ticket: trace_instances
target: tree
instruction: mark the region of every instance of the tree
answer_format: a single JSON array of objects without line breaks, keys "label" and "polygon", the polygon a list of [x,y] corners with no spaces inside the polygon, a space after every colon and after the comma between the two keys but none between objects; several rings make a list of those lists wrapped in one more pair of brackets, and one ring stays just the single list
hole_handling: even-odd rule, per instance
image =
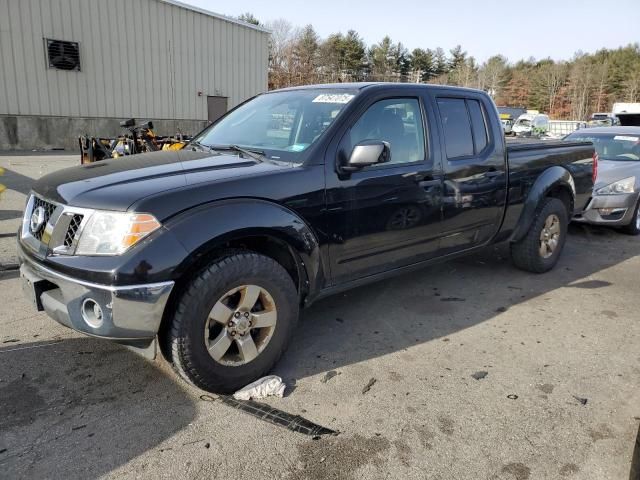
[{"label": "tree", "polygon": [[367,68],[366,49],[364,42],[354,30],[350,30],[345,37],[340,33],[330,35],[325,41],[321,43],[319,50],[319,65],[322,72],[323,76],[331,81],[347,81],[360,80],[364,79],[365,71]]},{"label": "tree", "polygon": [[282,19],[278,19],[268,23],[267,27],[271,32],[269,44],[269,84],[270,88],[280,88],[290,85],[293,56],[293,45],[295,34],[292,24],[286,20]]},{"label": "tree", "polygon": [[588,57],[578,51],[571,67],[569,78],[569,87],[571,106],[571,118],[577,120],[586,120],[590,110],[590,96],[594,83],[594,79],[593,70]]},{"label": "tree", "polygon": [[435,76],[439,76],[444,74],[448,72],[448,63],[445,54],[444,50],[438,46],[433,53],[434,57],[434,72]]},{"label": "tree", "polygon": [[307,25],[297,35],[293,45],[293,53],[295,64],[296,75],[300,84],[310,83],[315,80],[315,73],[317,68],[318,42],[319,38],[312,25]]},{"label": "tree", "polygon": [[542,63],[538,69],[535,82],[536,82],[541,93],[543,109],[552,114],[556,105],[556,101],[562,87],[567,82],[567,65],[563,62],[555,62],[551,60]]},{"label": "tree", "polygon": [[243,22],[255,25],[261,25],[260,21],[251,13],[247,12],[239,16],[238,19]]},{"label": "tree", "polygon": [[376,80],[387,81],[391,80],[396,72],[398,67],[397,62],[398,60],[396,47],[389,36],[385,36],[379,43],[372,46],[369,52],[369,57],[373,74]]},{"label": "tree", "polygon": [[[576,53],[572,60],[556,61],[548,58],[539,60],[531,57],[510,64],[503,55],[494,55],[480,65],[459,45],[451,49],[448,57],[442,48],[415,48],[409,53],[401,42],[394,43],[389,36],[383,37],[381,41],[368,47],[356,31],[350,30],[346,34],[334,33],[321,40],[311,24],[298,30],[285,20],[280,19],[266,24],[271,31],[269,47],[269,88],[279,88],[292,85],[320,82],[344,82],[366,80],[428,82],[485,89],[500,105],[524,107],[544,111],[558,119],[585,119],[595,111],[610,111],[613,102],[640,102],[640,44],[636,43],[615,49],[602,49],[593,54]],[[252,14],[241,15],[242,20],[260,24]]]},{"label": "tree", "polygon": [[364,41],[363,41],[355,30],[349,30],[343,41],[343,53],[344,71],[353,78],[360,79],[363,77],[364,70],[366,66],[366,49]]},{"label": "tree", "polygon": [[494,98],[500,94],[500,91],[504,85],[507,67],[507,59],[501,55],[496,55],[491,57],[485,62],[482,65],[479,70],[479,88],[480,88],[486,91]]},{"label": "tree", "polygon": [[412,74],[412,81],[419,82],[427,82],[432,78],[436,76],[436,68],[434,56],[432,51],[428,49],[426,50],[420,48],[416,48],[411,53],[409,57],[410,67]]},{"label": "tree", "polygon": [[449,62],[449,70],[454,70],[459,67],[463,65],[466,61],[467,52],[462,50],[461,45],[458,45],[449,51],[451,55]]}]

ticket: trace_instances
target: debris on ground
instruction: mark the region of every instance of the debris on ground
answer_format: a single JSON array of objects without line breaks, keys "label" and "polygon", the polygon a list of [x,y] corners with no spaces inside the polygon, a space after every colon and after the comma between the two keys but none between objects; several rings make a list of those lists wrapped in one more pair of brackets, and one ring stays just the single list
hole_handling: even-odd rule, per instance
[{"label": "debris on ground", "polygon": [[375,378],[371,378],[367,384],[366,384],[362,390],[362,394],[366,394],[376,382],[378,380]]},{"label": "debris on ground", "polygon": [[507,395],[507,398],[512,400],[516,400],[518,399],[518,395],[514,394],[511,394]]},{"label": "debris on ground", "polygon": [[293,415],[287,412],[272,407],[268,405],[250,400],[238,400],[231,396],[214,396],[205,394],[200,396],[200,400],[213,402],[220,401],[224,404],[242,411],[269,423],[286,428],[292,431],[304,434],[310,436],[314,439],[318,439],[323,435],[338,435],[339,432],[327,428],[310,421],[298,415]]},{"label": "debris on ground", "polygon": [[503,313],[507,311],[507,307],[502,306],[496,309],[497,314],[498,313]]},{"label": "debris on ground", "polygon": [[588,400],[587,398],[580,397],[573,395],[573,398],[577,400],[583,406],[587,404]]},{"label": "debris on ground", "polygon": [[234,393],[233,396],[236,400],[247,400],[264,398],[270,396],[283,397],[286,386],[279,376],[272,375],[270,376],[266,376],[256,381],[251,383]]},{"label": "debris on ground", "polygon": [[6,263],[0,263],[0,272],[7,271],[15,271],[19,270],[20,267],[18,263],[10,262]]},{"label": "debris on ground", "polygon": [[11,338],[13,339],[9,339],[2,342],[4,344],[11,343],[15,343],[20,341],[19,339]]},{"label": "debris on ground", "polygon": [[330,370],[332,371],[328,371],[322,378],[321,381],[322,383],[326,383],[334,377],[340,375],[340,374],[341,373],[334,370]]},{"label": "debris on ground", "polygon": [[337,319],[336,317],[336,321],[340,323],[344,323],[344,320],[342,318],[338,317]]},{"label": "debris on ground", "polygon": [[457,297],[444,297],[440,299],[440,301],[445,302],[462,302],[466,301],[466,299]]},{"label": "debris on ground", "polygon": [[478,371],[471,375],[474,379],[479,380],[480,380],[484,378],[488,375],[488,372],[486,371]]}]

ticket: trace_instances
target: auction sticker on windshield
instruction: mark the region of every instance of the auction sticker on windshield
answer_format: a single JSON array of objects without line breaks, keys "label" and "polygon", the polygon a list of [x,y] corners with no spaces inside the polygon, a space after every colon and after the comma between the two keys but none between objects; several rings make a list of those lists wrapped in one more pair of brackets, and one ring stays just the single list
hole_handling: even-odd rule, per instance
[{"label": "auction sticker on windshield", "polygon": [[615,135],[614,140],[636,142],[640,141],[640,137],[632,136]]},{"label": "auction sticker on windshield", "polygon": [[349,102],[355,95],[351,94],[319,94],[313,101],[313,103],[324,103],[341,104],[345,104]]}]

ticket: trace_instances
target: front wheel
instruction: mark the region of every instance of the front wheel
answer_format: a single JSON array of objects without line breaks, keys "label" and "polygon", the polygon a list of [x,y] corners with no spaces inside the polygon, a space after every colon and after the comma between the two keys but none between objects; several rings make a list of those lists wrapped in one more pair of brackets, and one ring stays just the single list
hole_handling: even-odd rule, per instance
[{"label": "front wheel", "polygon": [[563,202],[556,198],[544,198],[527,233],[523,239],[511,245],[511,254],[513,263],[519,268],[534,273],[543,273],[552,269],[558,261],[566,240],[568,224],[568,214],[567,209]]},{"label": "front wheel", "polygon": [[265,375],[275,364],[285,349],[298,319],[298,295],[292,279],[284,268],[271,258],[251,252],[235,252],[227,256],[216,260],[195,276],[180,299],[168,333],[171,359],[175,369],[184,378],[198,387],[211,392],[227,393],[232,392]]},{"label": "front wheel", "polygon": [[625,226],[622,230],[626,233],[633,236],[640,235],[640,199],[635,207],[633,218],[629,224]]}]

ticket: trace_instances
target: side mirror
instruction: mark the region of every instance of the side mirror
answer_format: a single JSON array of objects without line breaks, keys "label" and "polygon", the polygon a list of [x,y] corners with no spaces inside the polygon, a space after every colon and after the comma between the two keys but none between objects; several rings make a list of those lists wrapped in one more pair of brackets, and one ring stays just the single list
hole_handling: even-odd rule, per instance
[{"label": "side mirror", "polygon": [[358,170],[365,167],[377,164],[389,162],[391,159],[391,152],[389,142],[374,140],[366,140],[359,143],[354,147],[346,164],[342,166],[343,170],[348,172]]}]

